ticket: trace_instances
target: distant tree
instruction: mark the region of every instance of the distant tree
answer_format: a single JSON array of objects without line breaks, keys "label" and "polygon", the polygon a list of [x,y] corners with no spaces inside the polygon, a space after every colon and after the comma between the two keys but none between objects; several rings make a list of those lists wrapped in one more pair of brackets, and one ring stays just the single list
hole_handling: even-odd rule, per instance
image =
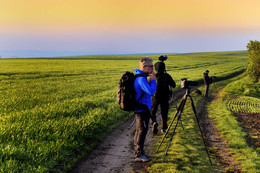
[{"label": "distant tree", "polygon": [[247,50],[249,57],[249,62],[247,70],[248,73],[250,78],[256,82],[258,82],[260,78],[260,42],[255,40],[255,41],[250,40],[250,41],[247,45]]}]

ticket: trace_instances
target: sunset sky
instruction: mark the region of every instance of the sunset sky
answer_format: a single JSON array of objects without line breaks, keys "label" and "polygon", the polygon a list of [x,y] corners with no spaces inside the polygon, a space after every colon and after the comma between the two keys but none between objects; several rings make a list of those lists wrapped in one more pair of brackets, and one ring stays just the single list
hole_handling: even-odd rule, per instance
[{"label": "sunset sky", "polygon": [[260,40],[260,0],[166,0],[0,0],[0,56],[2,51],[32,50],[49,51],[69,51],[85,53],[168,53],[220,51],[246,50],[246,44],[251,40]]}]

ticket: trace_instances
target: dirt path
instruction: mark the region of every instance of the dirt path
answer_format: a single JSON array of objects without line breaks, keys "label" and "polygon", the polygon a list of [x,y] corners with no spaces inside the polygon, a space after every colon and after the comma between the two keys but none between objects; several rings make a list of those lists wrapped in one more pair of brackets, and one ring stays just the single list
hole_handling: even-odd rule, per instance
[{"label": "dirt path", "polygon": [[[118,127],[105,137],[101,143],[90,153],[87,155],[90,156],[86,158],[86,160],[81,162],[76,169],[71,172],[86,173],[96,173],[107,172],[105,173],[114,172],[131,172],[132,170],[139,169],[141,165],[135,165],[133,161],[133,143],[135,128],[134,126],[130,127],[134,119],[133,115],[128,121]],[[149,136],[147,139],[149,140]]]},{"label": "dirt path", "polygon": [[[105,137],[102,142],[90,153],[89,153],[87,158],[83,161],[78,164],[77,168],[71,172],[84,173],[105,173],[124,172],[128,173],[133,172],[145,171],[145,164],[140,162],[134,162],[133,152],[134,150],[134,146],[133,142],[135,130],[135,122],[133,126],[130,126],[134,120],[134,115],[128,121],[118,127]],[[152,126],[149,124],[149,128],[145,143],[146,152],[151,153],[147,150],[154,139],[152,135]]]}]

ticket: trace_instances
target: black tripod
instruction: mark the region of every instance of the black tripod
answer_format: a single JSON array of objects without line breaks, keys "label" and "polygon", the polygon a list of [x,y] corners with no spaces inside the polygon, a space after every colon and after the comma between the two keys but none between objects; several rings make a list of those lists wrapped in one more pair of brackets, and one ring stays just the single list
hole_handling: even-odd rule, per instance
[{"label": "black tripod", "polygon": [[190,88],[187,88],[186,93],[183,98],[179,107],[178,107],[173,119],[170,124],[161,142],[157,150],[159,150],[160,147],[162,143],[169,131],[176,117],[177,117],[177,121],[171,136],[167,149],[164,156],[163,161],[164,162],[166,155],[170,146],[170,144],[172,140],[175,133],[176,128],[178,123],[181,119],[181,115],[183,111],[187,98],[188,97],[190,97],[191,102],[193,110],[194,113],[197,121],[198,126],[200,130],[201,136],[203,140],[205,148],[206,151],[211,165],[213,165],[212,164],[209,153],[208,152],[203,134],[200,126],[199,121],[197,114],[192,97],[190,95]]}]

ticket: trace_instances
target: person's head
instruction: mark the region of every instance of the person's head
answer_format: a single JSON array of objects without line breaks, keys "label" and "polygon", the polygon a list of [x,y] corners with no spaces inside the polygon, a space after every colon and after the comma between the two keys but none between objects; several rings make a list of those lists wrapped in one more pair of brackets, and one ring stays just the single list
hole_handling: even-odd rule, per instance
[{"label": "person's head", "polygon": [[149,74],[151,74],[153,71],[153,59],[149,57],[142,57],[140,60],[140,70],[141,70],[146,73]]},{"label": "person's head", "polygon": [[165,64],[162,62],[159,62],[155,63],[155,69],[157,73],[161,74],[165,72]]},{"label": "person's head", "polygon": [[203,76],[208,76],[209,72],[209,70],[206,70],[203,74],[205,75]]}]

